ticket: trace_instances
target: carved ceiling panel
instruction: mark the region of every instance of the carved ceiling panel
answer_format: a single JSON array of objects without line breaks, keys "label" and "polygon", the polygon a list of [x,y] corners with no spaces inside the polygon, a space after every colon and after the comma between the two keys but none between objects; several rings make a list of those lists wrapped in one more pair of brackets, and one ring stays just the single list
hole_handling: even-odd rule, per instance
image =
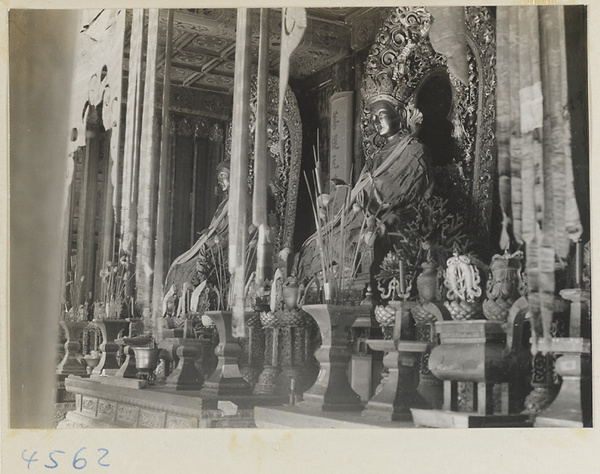
[{"label": "carved ceiling panel", "polygon": [[213,58],[209,55],[205,55],[186,50],[180,50],[174,54],[172,59],[173,63],[179,62],[193,66],[197,66],[200,64],[204,64]]},{"label": "carved ceiling panel", "polygon": [[223,76],[211,74],[205,74],[198,79],[194,84],[201,86],[204,85],[210,86],[212,88],[227,90],[233,87],[233,78],[227,76]]},{"label": "carved ceiling panel", "polygon": [[203,52],[205,51],[214,55],[219,55],[224,49],[232,44],[232,40],[223,38],[217,36],[207,35],[196,35],[192,41],[188,45],[186,49],[193,51]]},{"label": "carved ceiling panel", "polygon": [[[193,72],[188,69],[177,67],[171,66],[171,79],[172,83],[179,84],[183,84],[184,82]],[[164,64],[157,67],[157,79],[162,81],[164,76]]]},{"label": "carved ceiling panel", "polygon": [[[211,9],[175,9],[174,21],[172,66],[171,73],[173,84],[192,88],[231,93],[232,82],[235,66],[235,45],[237,14],[236,9]],[[291,60],[290,75],[293,79],[305,78],[343,58],[357,48],[357,42],[368,41],[376,25],[371,18],[378,9],[370,8],[311,8],[307,9],[308,23],[307,31]],[[279,54],[281,43],[281,9],[270,9],[269,62],[271,73],[277,75],[279,67]],[[259,9],[251,9],[252,21],[252,61],[256,65],[257,59],[259,27]],[[167,10],[162,10],[160,19],[162,32],[159,37],[159,64],[164,63]],[[157,79],[162,81],[164,65],[160,65]],[[356,27],[357,22],[362,26]]]},{"label": "carved ceiling panel", "polygon": [[232,77],[234,76],[235,68],[235,62],[233,61],[223,61],[217,66],[212,70],[213,73],[222,75]]}]

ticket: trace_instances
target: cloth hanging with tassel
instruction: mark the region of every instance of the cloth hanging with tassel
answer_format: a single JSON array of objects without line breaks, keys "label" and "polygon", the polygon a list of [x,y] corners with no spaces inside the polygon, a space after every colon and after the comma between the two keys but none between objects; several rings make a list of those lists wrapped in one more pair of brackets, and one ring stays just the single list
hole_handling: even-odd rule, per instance
[{"label": "cloth hanging with tassel", "polygon": [[[537,353],[539,337],[545,338],[544,353],[551,348],[550,328],[553,316],[556,265],[558,261],[567,257],[571,241],[575,241],[580,237],[582,229],[575,200],[570,145],[570,127],[567,109],[566,56],[563,7],[497,7],[498,42],[498,147],[501,206],[504,217],[501,244],[507,245],[510,223],[516,244],[526,244],[529,312],[532,321],[533,337],[532,352]],[[510,209],[505,201],[510,194]]]}]

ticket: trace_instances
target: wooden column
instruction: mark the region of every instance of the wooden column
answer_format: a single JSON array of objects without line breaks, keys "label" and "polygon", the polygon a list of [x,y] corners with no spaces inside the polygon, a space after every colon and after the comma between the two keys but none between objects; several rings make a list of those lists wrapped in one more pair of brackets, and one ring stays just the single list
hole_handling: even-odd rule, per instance
[{"label": "wooden column", "polygon": [[145,80],[139,162],[139,178],[137,212],[136,282],[137,290],[136,297],[138,308],[143,314],[145,333],[150,333],[152,326],[151,302],[152,290],[152,279],[154,260],[154,247],[156,216],[156,191],[158,168],[159,146],[158,119],[156,107],[156,78],[159,28],[159,9],[150,9],[149,14]]},{"label": "wooden column", "polygon": [[251,43],[250,15],[248,8],[238,8],[237,19],[234,88],[232,126],[231,176],[229,206],[229,270],[232,275],[233,295],[233,337],[245,337],[244,323],[245,249],[247,237],[247,224],[246,219],[247,197],[249,118]]},{"label": "wooden column", "polygon": [[157,214],[156,247],[154,266],[153,297],[152,301],[154,330],[155,338],[162,340],[162,309],[163,283],[165,276],[165,256],[168,226],[166,224],[168,197],[169,159],[169,119],[170,97],[170,79],[173,27],[173,10],[169,8],[167,19],[166,46],[162,104],[162,122],[159,169],[159,181]]}]

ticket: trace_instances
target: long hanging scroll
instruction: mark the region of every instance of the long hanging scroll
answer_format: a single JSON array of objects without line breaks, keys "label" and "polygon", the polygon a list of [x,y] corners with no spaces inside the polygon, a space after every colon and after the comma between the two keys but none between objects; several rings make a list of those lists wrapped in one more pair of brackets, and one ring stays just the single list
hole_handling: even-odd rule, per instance
[{"label": "long hanging scroll", "polygon": [[500,240],[500,247],[507,250],[510,245],[510,238],[509,231],[512,220],[511,205],[511,197],[510,140],[510,70],[507,66],[510,62],[510,53],[508,19],[508,9],[497,9],[497,63],[504,66],[497,68],[497,121],[496,136],[498,152],[499,198],[503,218]]},{"label": "long hanging scroll", "polygon": [[559,257],[566,258],[569,252],[569,239],[575,242],[581,237],[582,229],[574,194],[571,152],[570,120],[568,116],[568,99],[566,69],[567,65],[566,56],[564,18],[563,8],[540,7],[540,35],[543,53],[541,57],[544,88],[544,109],[545,115],[544,132],[548,139],[544,152],[544,169],[549,173],[551,188],[547,188],[547,199],[551,205],[546,208],[545,220],[552,223],[552,226],[547,225],[545,231],[545,243],[554,247]]},{"label": "long hanging scroll", "polygon": [[515,239],[519,244],[523,244],[523,183],[521,165],[522,150],[521,143],[520,113],[519,92],[519,79],[520,73],[518,52],[519,48],[518,21],[518,9],[509,7],[498,7],[498,10],[505,10],[508,23],[509,37],[509,45],[510,55],[509,68],[511,72],[508,85],[510,92],[510,112],[509,116],[510,124],[510,142],[509,147],[511,174],[511,196],[513,223],[513,231]]},{"label": "long hanging scroll", "polygon": [[[284,8],[282,14],[281,48],[280,52],[279,93],[278,111],[279,121],[279,130],[283,131],[283,111],[286,91],[288,83],[290,56],[299,44],[303,36],[307,26],[306,12],[304,8]],[[283,156],[283,150],[281,150],[281,156]],[[283,135],[280,131],[280,138]]]},{"label": "long hanging scroll", "polygon": [[137,199],[137,193],[136,189],[139,154],[139,138],[141,102],[143,49],[144,9],[134,9],[131,30],[131,42],[129,60],[129,69],[125,134],[122,194],[121,227],[121,233],[123,240],[123,249],[131,254],[133,250],[135,229],[136,225],[135,206]]},{"label": "long hanging scroll", "polygon": [[257,269],[256,278],[258,285],[262,286],[265,278],[271,278],[272,260],[272,245],[270,241],[270,235],[267,218],[267,198],[268,166],[269,156],[267,152],[267,119],[268,65],[268,24],[269,18],[268,9],[261,9],[260,22],[259,55],[257,86],[257,97],[255,135],[254,168],[253,211],[252,224],[258,228],[257,261]]},{"label": "long hanging scroll", "polygon": [[137,304],[142,311],[145,332],[150,332],[152,327],[151,303],[154,244],[155,207],[156,201],[155,189],[157,173],[158,151],[158,136],[156,100],[156,66],[158,51],[159,17],[159,9],[150,9],[149,13],[145,84],[144,92],[140,152],[137,229],[136,270]]},{"label": "long hanging scroll", "polygon": [[162,317],[163,287],[166,244],[168,228],[166,220],[168,196],[167,192],[168,188],[169,150],[169,124],[171,67],[173,28],[173,10],[169,9],[167,15],[167,21],[166,44],[162,102],[162,121],[160,152],[158,194],[157,210],[156,243],[154,265],[152,305],[154,328],[154,334],[157,339],[162,339]]},{"label": "long hanging scroll", "polygon": [[229,270],[232,275],[233,315],[233,337],[245,337],[244,321],[245,299],[244,295],[245,281],[245,249],[247,238],[247,231],[246,212],[248,196],[247,188],[248,162],[249,115],[251,46],[251,20],[248,8],[238,8],[237,18],[234,88],[232,124],[232,143],[230,196],[228,205],[229,223]]},{"label": "long hanging scroll", "polygon": [[[278,120],[279,140],[280,156],[285,156],[284,130],[284,109],[286,92],[288,85],[290,56],[299,44],[307,27],[307,20],[305,8],[284,8],[282,11],[282,22],[281,39],[280,60],[279,83]],[[286,260],[292,249],[285,247],[281,256]]]}]

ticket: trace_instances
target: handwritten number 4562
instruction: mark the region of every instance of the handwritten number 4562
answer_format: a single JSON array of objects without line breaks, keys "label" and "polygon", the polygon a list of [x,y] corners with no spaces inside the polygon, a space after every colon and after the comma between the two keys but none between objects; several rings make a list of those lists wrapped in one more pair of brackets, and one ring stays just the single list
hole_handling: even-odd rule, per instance
[{"label": "handwritten number 4562", "polygon": [[[87,465],[87,461],[80,453],[87,448],[82,446],[75,454],[72,461],[72,465],[75,469],[80,470],[84,469]],[[44,467],[48,469],[56,469],[59,465],[59,455],[64,455],[66,451],[54,450],[48,454],[49,459],[51,464],[44,464]],[[40,460],[36,457],[37,451],[33,451],[33,453],[27,458],[27,450],[24,450],[21,455],[22,459],[27,463],[27,469],[30,469],[32,463]],[[100,453],[104,453],[97,459],[97,464],[102,467],[109,467],[110,465],[103,459],[108,455],[109,451],[103,448],[96,450]]]}]

